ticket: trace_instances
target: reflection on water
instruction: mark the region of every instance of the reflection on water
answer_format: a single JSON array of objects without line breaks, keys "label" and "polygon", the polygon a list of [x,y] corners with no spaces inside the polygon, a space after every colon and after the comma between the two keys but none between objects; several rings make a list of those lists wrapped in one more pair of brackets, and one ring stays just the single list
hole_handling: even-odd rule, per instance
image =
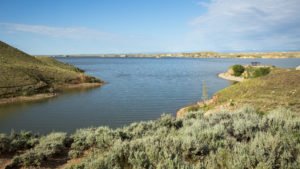
[{"label": "reflection on water", "polygon": [[22,103],[0,106],[0,132],[8,132],[13,129],[18,130],[24,129],[44,133],[52,131],[65,131],[69,132],[79,128],[94,126],[105,125],[112,127],[119,127],[135,121],[154,119],[158,118],[163,113],[174,113],[180,108],[184,106],[195,102],[201,98],[201,86],[203,79],[206,82],[210,96],[217,91],[233,83],[216,77],[217,74],[226,70],[230,66],[237,63],[243,64],[247,64],[253,61],[258,61],[264,64],[271,64],[283,67],[294,67],[300,65],[300,59],[193,59],[165,58],[162,59],[106,58],[62,58],[61,61],[73,64],[85,70],[89,74],[100,78],[109,83],[99,88],[90,89],[84,88],[67,90],[61,95],[57,97],[39,101]]},{"label": "reflection on water", "polygon": [[58,99],[55,97],[60,97],[61,94],[63,94],[69,97],[71,97],[74,95],[82,94],[90,91],[91,93],[94,88],[96,87],[92,87],[88,88],[73,88],[65,89],[58,94],[58,96],[44,99],[32,101],[21,102],[17,102],[17,103],[1,105],[1,109],[0,110],[6,110],[0,113],[0,119],[4,119],[7,116],[11,116],[12,114],[13,113],[18,114],[18,112],[22,112],[19,110],[25,110],[35,105],[42,104],[51,104],[51,103],[54,99]]}]

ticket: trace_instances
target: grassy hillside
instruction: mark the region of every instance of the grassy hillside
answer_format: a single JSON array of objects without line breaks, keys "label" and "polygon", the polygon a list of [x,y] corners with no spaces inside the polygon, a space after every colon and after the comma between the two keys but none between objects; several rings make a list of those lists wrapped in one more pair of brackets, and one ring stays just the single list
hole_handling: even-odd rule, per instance
[{"label": "grassy hillside", "polygon": [[83,74],[83,71],[73,66],[59,62],[53,58],[39,57],[34,57],[27,54],[17,49],[12,47],[5,43],[0,41],[0,98],[6,98],[18,96],[29,95],[40,93],[51,92],[56,89],[60,85],[75,84],[87,82],[100,82],[100,81],[92,77],[87,76]]},{"label": "grassy hillside", "polygon": [[0,134],[0,167],[5,165],[9,168],[28,168],[32,167],[51,168],[88,169],[118,168],[131,169],[153,168],[164,169],[174,168],[183,169],[197,168],[210,169],[229,168],[227,169],[246,168],[272,168],[276,169],[285,168],[298,168],[300,165],[300,137],[299,133],[300,125],[300,119],[298,114],[289,111],[285,109],[279,109],[262,116],[259,112],[249,107],[244,108],[233,112],[224,112],[213,114],[206,116],[203,111],[191,112],[183,118],[177,119],[169,115],[163,115],[160,119],[153,121],[134,123],[126,127],[113,130],[109,128],[105,127],[81,129],[70,135],[63,133],[54,133],[44,136],[35,135],[29,132],[15,133],[8,135],[4,134]]},{"label": "grassy hillside", "polygon": [[275,108],[279,106],[286,107],[293,110],[298,111],[300,110],[300,70],[284,69],[277,69],[279,68],[271,70],[273,71],[268,75],[263,77],[252,79],[247,80],[241,83],[236,84],[228,87],[220,91],[216,94],[215,99],[214,105],[229,104],[233,105],[250,104],[262,111],[267,111]]},{"label": "grassy hillside", "polygon": [[218,92],[214,95],[212,99],[185,107],[181,109],[177,112],[177,116],[184,116],[190,111],[202,110],[206,110],[208,114],[212,113],[217,112],[223,109],[234,110],[245,105],[250,105],[255,108],[262,113],[265,113],[271,110],[275,109],[279,107],[284,107],[294,111],[299,112],[300,110],[300,70],[290,69],[272,68],[272,71],[268,75],[256,78],[247,79],[242,82],[236,83]]}]

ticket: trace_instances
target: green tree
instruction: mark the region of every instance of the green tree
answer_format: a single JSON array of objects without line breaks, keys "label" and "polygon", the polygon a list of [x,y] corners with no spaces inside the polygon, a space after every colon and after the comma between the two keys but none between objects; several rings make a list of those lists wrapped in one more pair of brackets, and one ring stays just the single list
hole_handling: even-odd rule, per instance
[{"label": "green tree", "polygon": [[234,75],[235,76],[241,76],[245,70],[244,66],[240,65],[233,65],[232,68]]}]

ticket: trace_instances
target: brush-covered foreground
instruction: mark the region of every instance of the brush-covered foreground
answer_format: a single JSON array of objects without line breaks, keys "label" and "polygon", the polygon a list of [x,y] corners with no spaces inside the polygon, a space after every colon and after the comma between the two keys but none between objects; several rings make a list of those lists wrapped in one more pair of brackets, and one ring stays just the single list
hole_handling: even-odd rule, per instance
[{"label": "brush-covered foreground", "polygon": [[278,109],[263,115],[259,113],[254,109],[250,107],[246,107],[234,112],[221,112],[205,116],[203,111],[190,112],[183,118],[176,119],[170,115],[163,115],[160,119],[153,121],[134,123],[126,127],[113,130],[106,127],[84,129],[80,129],[70,136],[65,133],[52,133],[46,136],[39,136],[28,132],[16,133],[10,135],[0,134],[0,154],[10,154],[12,159],[7,168],[35,167],[50,168],[86,169],[123,168],[133,169],[148,168],[161,168],[165,169],[174,168],[182,169],[183,168],[230,168],[234,169],[241,168],[268,168],[272,169],[287,168],[299,168],[300,164],[300,120],[299,113],[294,113],[284,109]]},{"label": "brush-covered foreground", "polygon": [[52,92],[58,88],[58,86],[72,84],[85,83],[101,82],[100,80],[84,75],[83,71],[71,65],[65,64],[58,61],[52,58],[42,57],[34,57],[27,54],[17,49],[12,47],[5,43],[0,41],[0,98],[7,98],[19,96],[26,96],[41,93],[45,93]]}]

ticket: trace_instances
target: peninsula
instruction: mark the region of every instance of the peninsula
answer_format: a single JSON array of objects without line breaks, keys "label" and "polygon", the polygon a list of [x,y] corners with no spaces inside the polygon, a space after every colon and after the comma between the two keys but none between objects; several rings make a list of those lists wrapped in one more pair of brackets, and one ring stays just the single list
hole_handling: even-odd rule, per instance
[{"label": "peninsula", "polygon": [[56,96],[61,91],[65,88],[73,87],[93,87],[102,85],[103,81],[85,74],[84,71],[71,65],[60,62],[53,58],[45,57],[33,57],[5,43],[0,41],[0,104],[8,103],[12,102],[34,100]]},{"label": "peninsula", "polygon": [[268,112],[279,107],[284,107],[297,112],[300,110],[300,91],[300,71],[296,68],[285,69],[272,66],[268,66],[264,65],[260,66],[251,66],[233,65],[227,72],[217,75],[221,78],[232,81],[236,81],[237,83],[219,91],[209,100],[203,100],[199,102],[181,109],[177,113],[177,117],[185,116],[188,112],[200,110],[205,110],[207,114],[218,112],[222,110],[232,111],[237,109],[246,105],[250,105],[261,112]]}]

